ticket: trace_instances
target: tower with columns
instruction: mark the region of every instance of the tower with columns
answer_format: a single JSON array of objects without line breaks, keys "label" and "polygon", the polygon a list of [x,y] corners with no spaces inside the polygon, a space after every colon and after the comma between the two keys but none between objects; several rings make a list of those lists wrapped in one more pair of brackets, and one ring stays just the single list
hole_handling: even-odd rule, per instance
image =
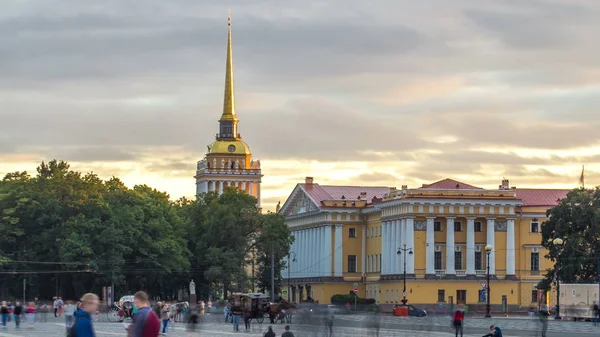
[{"label": "tower with columns", "polygon": [[196,180],[196,195],[213,191],[221,194],[227,188],[236,188],[257,198],[260,208],[261,190],[261,172],[260,161],[253,159],[249,145],[243,141],[238,129],[239,122],[235,110],[231,27],[231,15],[228,19],[228,31],[224,101],[222,114],[219,120],[219,131],[214,142],[207,146],[208,150],[206,156],[197,163]]}]

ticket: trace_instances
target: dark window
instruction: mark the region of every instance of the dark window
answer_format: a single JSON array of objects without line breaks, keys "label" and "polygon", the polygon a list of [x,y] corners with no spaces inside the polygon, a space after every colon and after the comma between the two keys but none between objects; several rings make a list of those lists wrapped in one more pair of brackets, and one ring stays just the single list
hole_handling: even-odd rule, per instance
[{"label": "dark window", "polygon": [[462,304],[466,303],[466,297],[467,291],[465,290],[457,290],[456,294],[457,300],[457,304]]},{"label": "dark window", "polygon": [[445,302],[445,290],[438,290],[438,298],[437,302]]},{"label": "dark window", "polygon": [[475,252],[475,270],[483,270],[482,252]]},{"label": "dark window", "polygon": [[457,232],[461,232],[462,230],[462,223],[458,221],[454,222],[454,231]]},{"label": "dark window", "polygon": [[349,228],[349,237],[351,238],[355,238],[357,237],[356,228]]},{"label": "dark window", "polygon": [[484,231],[482,229],[482,223],[478,221],[476,222],[474,222],[474,231],[476,232],[480,232]]},{"label": "dark window", "polygon": [[437,232],[442,232],[442,228],[441,223],[442,222],[436,221],[434,223],[434,231]]},{"label": "dark window", "polygon": [[536,289],[532,290],[531,297],[531,303],[537,303],[538,301],[538,291],[539,290]]},{"label": "dark window", "polygon": [[462,252],[455,252],[454,256],[455,262],[455,269],[457,270],[461,270],[463,269],[462,262]]},{"label": "dark window", "polygon": [[539,233],[539,223],[537,222],[532,222],[531,225],[531,232],[534,233]]},{"label": "dark window", "polygon": [[442,252],[435,252],[434,255],[434,268],[435,270],[439,270],[443,269],[442,266]]},{"label": "dark window", "polygon": [[381,264],[382,260],[382,256],[380,253],[378,260],[379,260],[378,265],[378,271],[381,271]]},{"label": "dark window", "polygon": [[356,273],[357,267],[357,260],[356,255],[348,255],[348,272],[351,273]]},{"label": "dark window", "polygon": [[532,252],[531,255],[531,271],[539,271],[539,253],[535,252]]}]

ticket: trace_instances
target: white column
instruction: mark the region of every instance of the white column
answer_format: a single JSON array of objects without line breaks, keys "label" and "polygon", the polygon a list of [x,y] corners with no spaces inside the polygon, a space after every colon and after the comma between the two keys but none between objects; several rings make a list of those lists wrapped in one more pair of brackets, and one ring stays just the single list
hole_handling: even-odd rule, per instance
[{"label": "white column", "polygon": [[414,242],[414,218],[406,218],[405,234],[405,238],[406,248],[413,249],[413,254],[406,255],[407,261],[407,267],[406,274],[415,274],[414,261],[415,256],[414,251],[415,251]]},{"label": "white column", "polygon": [[343,227],[342,224],[335,224],[335,248],[334,269],[334,273],[336,277],[342,277],[343,275],[343,235],[342,231]]},{"label": "white column", "polygon": [[227,187],[231,187],[231,183],[233,183],[231,181],[227,181]]},{"label": "white column", "polygon": [[386,274],[389,272],[387,271],[388,249],[387,241],[388,235],[388,223],[389,222],[385,221],[382,224],[382,235],[381,240],[382,244],[381,255],[382,253],[381,262],[381,274]]},{"label": "white column", "polygon": [[296,231],[296,239],[297,237],[296,247],[297,261],[295,265],[296,277],[298,277],[299,278],[303,276],[302,274],[303,258],[304,258],[303,253],[304,253],[303,246],[304,241],[303,240],[303,230],[301,229]]},{"label": "white column", "polygon": [[245,193],[246,191],[246,181],[242,181],[241,186],[242,186],[241,188]]},{"label": "white column", "polygon": [[[495,254],[496,248],[494,244],[495,230],[495,219],[493,218],[488,218],[487,221],[487,245],[491,245],[493,247],[491,252],[490,255],[489,260],[490,274],[495,274]],[[487,255],[486,258],[487,260]]]},{"label": "white column", "polygon": [[333,226],[329,225],[325,227],[325,248],[326,246],[325,274],[326,277],[330,277],[332,274],[332,267],[333,253],[334,253],[332,248],[332,232]]},{"label": "white column", "polygon": [[327,226],[322,226],[321,229],[322,244],[321,267],[321,273],[322,277],[326,277],[329,276],[327,268],[327,258],[330,254],[329,250],[328,252],[328,248],[330,245],[327,241],[327,229],[326,231]]},{"label": "white column", "polygon": [[307,235],[308,231],[307,229],[303,229],[301,233],[302,233],[302,254],[301,273],[302,277],[307,277],[308,273],[307,271],[308,259],[309,259],[307,245],[308,238]]},{"label": "white column", "polygon": [[248,194],[253,196],[254,194],[254,183],[252,182],[248,182],[249,188],[249,192]]},{"label": "white column", "polygon": [[446,231],[447,232],[446,243],[446,267],[445,271],[446,275],[455,275],[455,267],[454,260],[455,256],[454,254],[455,250],[454,245],[455,245],[454,238],[454,217],[446,217],[447,222]]},{"label": "white column", "polygon": [[475,239],[474,224],[475,218],[469,217],[471,218],[467,218],[467,238],[466,255],[467,253],[466,260],[467,266],[466,271],[466,275],[476,275],[475,266]]},{"label": "white column", "polygon": [[292,233],[295,239],[293,244],[292,247],[292,252],[296,253],[295,254],[291,254],[290,259],[290,267],[289,265],[290,271],[290,277],[293,278],[297,277],[297,262],[293,262],[294,258],[298,259],[298,231],[296,230],[292,232]]},{"label": "white column", "polygon": [[209,181],[208,184],[208,188],[209,192],[215,191],[215,182],[213,181]]},{"label": "white column", "polygon": [[515,275],[515,236],[514,219],[507,219],[507,242],[506,247],[507,251],[506,256],[506,267],[507,265],[506,275]]},{"label": "white column", "polygon": [[404,233],[405,219],[400,219],[395,221],[398,230],[395,235],[393,250],[392,254],[394,255],[397,274],[402,274],[404,271],[403,258],[402,254],[398,254],[399,248],[403,248],[404,241]]},{"label": "white column", "polygon": [[219,195],[222,194],[223,194],[224,188],[224,181],[219,181]]},{"label": "white column", "polygon": [[389,245],[390,249],[389,253],[390,263],[390,270],[389,274],[398,274],[399,272],[397,260],[397,255],[395,254],[396,248],[396,241],[397,233],[399,233],[399,226],[397,220],[390,220],[389,223]]},{"label": "white column", "polygon": [[316,232],[315,228],[311,228],[310,231],[310,242],[309,246],[310,254],[310,260],[309,265],[310,277],[315,277],[316,263],[317,252],[316,247],[317,240],[316,236]]},{"label": "white column", "polygon": [[367,271],[366,244],[366,232],[367,230],[366,225],[363,224],[361,227],[361,235],[362,239],[361,248],[361,273],[363,277],[365,276]]},{"label": "white column", "polygon": [[435,275],[435,243],[434,226],[434,222],[435,218],[429,217],[425,220],[427,221],[426,234],[426,274],[431,275]]},{"label": "white column", "polygon": [[261,187],[260,182],[257,182],[257,194],[256,199],[257,197],[259,207],[260,207],[261,201]]}]

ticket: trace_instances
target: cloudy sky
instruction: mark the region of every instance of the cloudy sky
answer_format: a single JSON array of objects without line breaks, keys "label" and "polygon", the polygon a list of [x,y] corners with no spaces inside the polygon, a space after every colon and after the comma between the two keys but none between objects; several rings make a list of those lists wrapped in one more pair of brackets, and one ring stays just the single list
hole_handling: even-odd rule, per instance
[{"label": "cloudy sky", "polygon": [[18,170],[34,171],[39,162],[55,158],[69,161],[75,169],[95,172],[104,177],[119,176],[128,184],[144,183],[169,192],[172,197],[193,196],[195,166],[216,134],[222,108],[228,7],[232,9],[236,104],[242,134],[263,166],[263,204],[268,208],[286,199],[295,184],[312,175],[317,183],[419,187],[423,183],[450,177],[483,187],[496,187],[505,176],[517,187],[575,187],[582,167],[585,163],[587,184],[600,184],[600,46],[596,35],[600,30],[600,2],[595,0],[531,1],[514,0],[492,1],[307,0],[297,1],[251,0],[129,0],[1,0],[0,11],[0,174]]}]

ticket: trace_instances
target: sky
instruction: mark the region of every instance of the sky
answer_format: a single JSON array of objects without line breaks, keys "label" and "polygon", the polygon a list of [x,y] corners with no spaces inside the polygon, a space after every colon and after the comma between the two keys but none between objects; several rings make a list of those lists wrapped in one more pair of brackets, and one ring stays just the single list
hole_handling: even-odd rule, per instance
[{"label": "sky", "polygon": [[195,166],[214,139],[223,102],[228,8],[232,10],[233,46],[236,112],[240,120],[239,130],[263,168],[262,203],[267,210],[286,200],[295,185],[311,175],[320,184],[418,187],[448,177],[481,187],[496,188],[505,177],[516,187],[575,188],[584,164],[587,186],[600,184],[600,47],[596,35],[600,28],[600,1],[591,0],[415,1],[381,0],[280,1],[268,0],[103,0],[1,0],[0,7],[0,175],[15,171],[34,171],[42,160],[61,159],[69,162],[74,170],[93,171],[104,178],[119,176],[127,185],[146,184],[169,193],[173,199],[195,194]]}]

